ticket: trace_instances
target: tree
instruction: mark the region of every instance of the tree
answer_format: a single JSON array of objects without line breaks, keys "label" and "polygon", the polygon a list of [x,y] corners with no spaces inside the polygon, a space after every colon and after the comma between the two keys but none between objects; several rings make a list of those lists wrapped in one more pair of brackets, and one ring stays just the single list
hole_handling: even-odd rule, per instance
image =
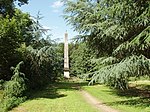
[{"label": "tree", "polygon": [[32,30],[31,28],[32,22],[29,15],[21,12],[20,10],[15,10],[15,14],[10,20],[9,15],[4,18],[1,15],[0,18],[0,27],[1,25],[0,34],[0,55],[1,59],[0,60],[0,65],[2,73],[2,75],[0,75],[0,78],[9,80],[11,76],[10,73],[10,67],[15,65],[19,62],[21,61],[19,57],[19,54],[16,49],[20,47],[20,46],[24,41],[26,44],[29,43],[33,39],[32,34],[28,31]]},{"label": "tree", "polygon": [[0,3],[0,15],[2,15],[6,16],[8,14],[12,16],[14,14],[15,6],[16,1],[17,2],[19,6],[23,5],[28,3],[28,0],[1,0]]},{"label": "tree", "polygon": [[81,77],[84,75],[82,74],[88,73],[90,72],[92,68],[91,59],[93,58],[92,51],[90,51],[86,45],[87,44],[80,42],[82,43],[75,44],[74,47],[77,46],[77,47],[72,50],[70,57],[70,65],[71,75],[79,77]]},{"label": "tree", "polygon": [[[149,17],[150,13],[150,0],[142,0],[138,1],[134,0],[114,0],[112,1],[108,0],[98,1],[98,2],[86,0],[78,0],[76,1],[70,1],[66,2],[65,14],[65,19],[72,25],[74,29],[82,34],[81,38],[83,38],[97,55],[97,57],[105,59],[105,61],[102,60],[103,66],[97,71],[93,73],[92,82],[97,82],[106,83],[110,85],[124,89],[126,88],[129,77],[134,76],[138,77],[142,75],[149,75],[149,70],[150,72],[149,66],[150,66],[149,62],[150,54],[149,55],[150,47],[150,21]],[[131,73],[133,69],[128,69],[129,67],[134,68],[134,73]],[[125,69],[121,69],[120,67],[121,66]],[[143,68],[142,69],[137,68]],[[113,63],[112,61],[113,58]]]},{"label": "tree", "polygon": [[26,98],[25,93],[26,92],[25,75],[24,73],[20,72],[21,64],[22,66],[23,62],[19,62],[16,67],[12,67],[11,69],[13,70],[13,76],[12,76],[10,81],[7,81],[5,85],[3,98],[1,104],[2,102],[2,107],[4,112],[9,110],[15,106],[20,105],[18,104],[24,102]]},{"label": "tree", "polygon": [[[39,88],[44,86],[48,83],[52,82],[57,81],[58,78],[61,77],[63,69],[63,62],[61,46],[60,46],[55,42],[50,39],[50,35],[43,35],[47,29],[43,29],[43,28],[39,21],[41,18],[39,14],[36,19],[36,20],[32,18],[29,14],[21,12],[20,10],[14,8],[14,2],[22,3],[20,5],[27,3],[28,0],[8,0],[4,1],[0,1],[3,5],[0,7],[0,11],[2,11],[2,17],[0,14],[0,27],[1,25],[0,34],[0,76],[1,82],[6,81],[4,89],[4,98],[2,102],[4,111],[6,110],[6,111],[17,105],[22,102],[25,101],[26,97],[24,93],[29,92],[29,90],[39,89]],[[13,75],[10,70],[11,67],[17,65],[16,68],[12,68],[14,69]],[[23,63],[24,63],[22,67],[19,66]],[[10,11],[14,11],[11,15]]]},{"label": "tree", "polygon": [[23,71],[26,75],[27,73],[26,77],[28,80],[28,85],[29,89],[39,89],[39,87],[42,87],[48,83],[56,81],[59,76],[60,78],[63,70],[63,63],[62,58],[58,52],[58,50],[57,46],[53,45],[46,45],[43,47],[34,49],[32,46],[25,47],[27,46],[21,46],[23,47],[18,50],[23,53],[20,54],[22,54],[23,60],[25,64],[24,65],[24,69]]}]

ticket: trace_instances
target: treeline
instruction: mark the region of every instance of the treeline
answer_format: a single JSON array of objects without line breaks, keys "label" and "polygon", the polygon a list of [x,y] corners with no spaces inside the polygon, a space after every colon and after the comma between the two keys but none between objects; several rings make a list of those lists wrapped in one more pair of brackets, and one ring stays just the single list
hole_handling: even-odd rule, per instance
[{"label": "treeline", "polygon": [[80,77],[83,77],[91,80],[89,84],[96,83],[101,83],[109,85],[123,90],[128,88],[128,82],[131,77],[139,78],[141,76],[150,76],[150,0],[76,0],[74,1],[68,1],[64,3],[66,7],[64,11],[65,13],[64,17],[69,24],[73,27],[75,31],[79,32],[81,34],[77,38],[83,42],[78,43],[78,47],[75,49],[71,55],[71,73]]},{"label": "treeline", "polygon": [[28,3],[28,0],[20,0],[16,1],[8,0],[7,1],[3,0],[0,3],[0,27],[1,25],[0,34],[0,85],[0,89],[4,89],[3,98],[0,107],[0,112],[7,111],[13,107],[26,100],[29,94],[26,94],[31,90],[37,90],[42,87],[49,83],[57,81],[61,76],[63,69],[63,50],[61,45],[51,40],[49,35],[45,35],[45,31],[40,23],[40,16],[34,17],[34,18],[30,15],[26,13],[21,12],[19,9],[15,8],[14,2],[17,2],[20,6]]}]

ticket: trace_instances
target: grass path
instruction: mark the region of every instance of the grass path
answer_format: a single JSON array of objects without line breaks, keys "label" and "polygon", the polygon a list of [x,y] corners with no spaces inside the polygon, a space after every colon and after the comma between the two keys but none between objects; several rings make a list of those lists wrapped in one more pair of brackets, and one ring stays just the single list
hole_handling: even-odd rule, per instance
[{"label": "grass path", "polygon": [[143,83],[142,85],[137,83],[136,87],[133,85],[129,90],[123,91],[118,91],[114,89],[109,88],[109,87],[103,85],[85,86],[84,87],[85,90],[97,99],[101,101],[107,105],[108,105],[113,108],[117,110],[119,110],[119,112],[150,112],[150,82],[147,84]]},{"label": "grass path", "polygon": [[[93,107],[88,103],[85,100],[79,90],[78,85],[77,83],[57,83],[59,84],[55,84],[53,87],[51,86],[48,87],[43,90],[40,91],[35,94],[33,94],[32,98],[31,98],[27,101],[23,103],[17,107],[15,108],[11,111],[9,112],[100,112],[100,111]],[[81,84],[84,85],[84,84],[85,83]]]},{"label": "grass path", "polygon": [[98,99],[90,95],[87,91],[83,90],[81,92],[86,101],[94,107],[95,107],[99,110],[103,112],[120,112],[110,107],[103,103],[99,100],[96,100]]}]

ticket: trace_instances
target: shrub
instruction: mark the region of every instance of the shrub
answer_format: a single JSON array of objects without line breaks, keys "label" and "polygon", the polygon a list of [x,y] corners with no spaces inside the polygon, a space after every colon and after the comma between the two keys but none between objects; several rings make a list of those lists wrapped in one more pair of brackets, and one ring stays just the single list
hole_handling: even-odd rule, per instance
[{"label": "shrub", "polygon": [[10,97],[12,98],[7,98],[4,100],[3,100],[2,104],[3,102],[2,107],[2,108],[3,110],[1,111],[6,112],[16,106],[25,101],[26,97],[19,97],[21,98],[14,97]]},{"label": "shrub", "polygon": [[4,86],[4,93],[2,101],[2,107],[4,112],[9,110],[21,103],[25,101],[26,98],[25,93],[26,89],[25,80],[25,74],[20,72],[20,65],[24,63],[22,62],[21,62],[14,68],[15,67],[10,68],[14,70],[13,73],[14,75],[12,76],[10,81],[6,82],[6,84]]}]

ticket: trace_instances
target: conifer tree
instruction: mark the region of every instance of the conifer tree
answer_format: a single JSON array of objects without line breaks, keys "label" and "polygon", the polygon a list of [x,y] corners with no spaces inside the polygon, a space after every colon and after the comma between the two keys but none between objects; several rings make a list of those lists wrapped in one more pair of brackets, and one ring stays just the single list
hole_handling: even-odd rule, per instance
[{"label": "conifer tree", "polygon": [[[104,65],[99,67],[99,70],[90,74],[94,74],[93,75],[91,83],[96,82],[106,83],[113,86],[124,89],[127,88],[127,84],[129,77],[134,76],[138,77],[142,75],[149,75],[150,67],[149,58],[150,60],[150,24],[150,1],[148,0],[103,0],[99,1],[91,0],[78,0],[74,1],[70,1],[66,2],[66,7],[64,11],[66,15],[64,16],[68,23],[72,25],[74,29],[82,35],[81,38],[83,38],[97,55],[97,57],[105,59],[105,61],[99,62],[99,65]],[[112,58],[115,59],[112,64]],[[134,73],[132,69],[130,68],[134,68]]]}]

